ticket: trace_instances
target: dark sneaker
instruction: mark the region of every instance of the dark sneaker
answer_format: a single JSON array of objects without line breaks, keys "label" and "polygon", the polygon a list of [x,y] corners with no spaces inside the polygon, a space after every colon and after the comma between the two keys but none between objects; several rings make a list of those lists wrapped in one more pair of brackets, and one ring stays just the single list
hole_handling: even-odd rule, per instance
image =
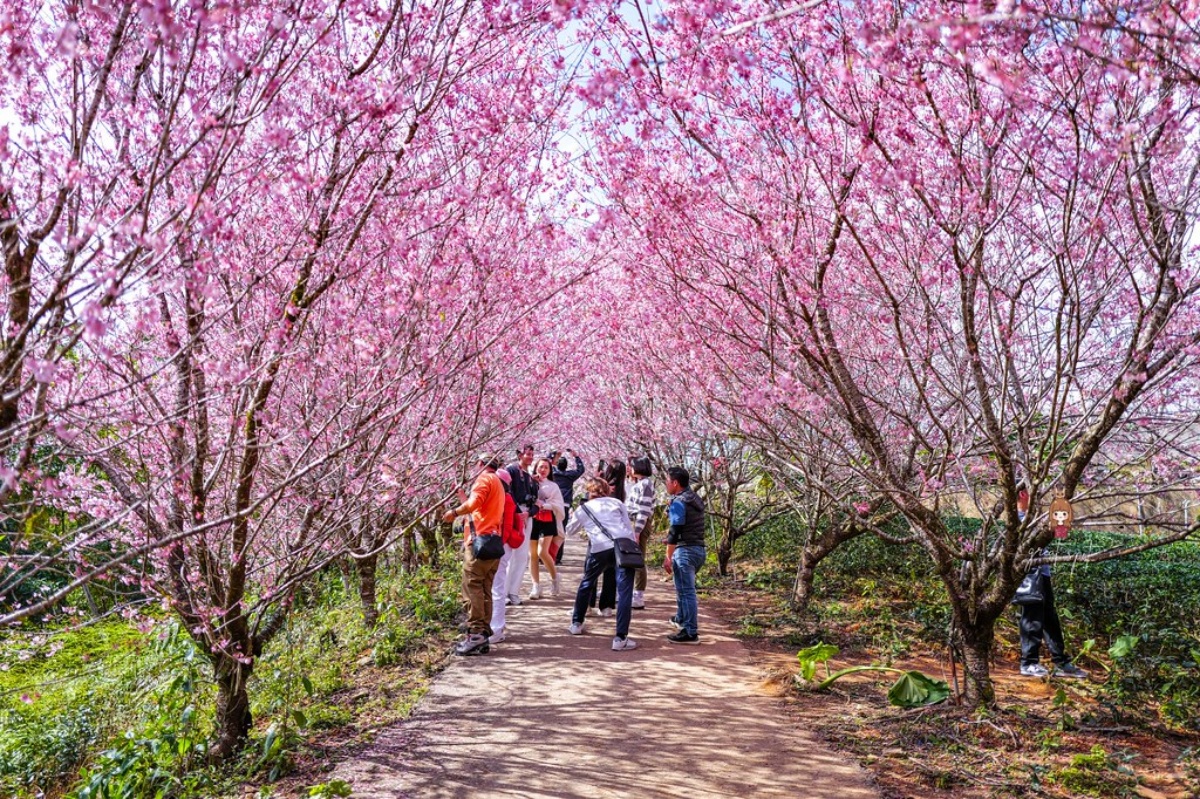
[{"label": "dark sneaker", "polygon": [[671,643],[678,644],[698,645],[700,640],[698,635],[691,635],[681,629],[674,634],[667,636],[667,641]]},{"label": "dark sneaker", "polygon": [[488,654],[489,650],[489,644],[488,637],[480,634],[471,634],[455,645],[454,652],[456,655],[467,656]]},{"label": "dark sneaker", "polygon": [[669,623],[677,628],[682,629],[682,627],[678,619],[678,615],[674,615],[669,619]]},{"label": "dark sneaker", "polygon": [[1052,676],[1073,679],[1087,679],[1088,673],[1070,662],[1069,664],[1055,666]]}]

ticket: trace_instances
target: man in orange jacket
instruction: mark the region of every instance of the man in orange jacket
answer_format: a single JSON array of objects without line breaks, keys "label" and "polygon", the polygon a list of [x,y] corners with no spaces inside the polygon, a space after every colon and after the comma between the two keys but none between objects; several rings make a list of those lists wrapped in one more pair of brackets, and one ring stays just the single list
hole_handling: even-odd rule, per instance
[{"label": "man in orange jacket", "polygon": [[482,560],[474,557],[473,540],[476,536],[499,535],[504,507],[505,492],[496,473],[500,463],[491,455],[481,455],[477,461],[477,473],[469,495],[460,490],[461,505],[443,515],[444,522],[453,522],[455,518],[470,514],[470,519],[464,528],[463,592],[469,607],[467,636],[455,645],[454,652],[460,655],[481,655],[489,652],[490,622],[492,614],[492,585],[499,563],[498,559]]}]

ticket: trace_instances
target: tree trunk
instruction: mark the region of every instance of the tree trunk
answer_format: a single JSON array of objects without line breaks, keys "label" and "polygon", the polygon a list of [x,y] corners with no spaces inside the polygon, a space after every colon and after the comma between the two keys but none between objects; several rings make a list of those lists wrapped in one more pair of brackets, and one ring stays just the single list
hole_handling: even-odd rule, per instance
[{"label": "tree trunk", "polygon": [[403,573],[411,573],[415,571],[419,565],[418,554],[416,544],[416,534],[413,530],[409,530],[404,533],[402,540],[401,553],[401,564]]},{"label": "tree trunk", "polygon": [[792,608],[799,613],[805,611],[811,599],[812,590],[816,569],[820,562],[844,543],[867,532],[867,528],[859,526],[852,521],[847,521],[816,536],[811,537],[802,548],[792,595]]},{"label": "tree trunk", "polygon": [[247,683],[252,671],[252,663],[246,664],[228,656],[220,655],[215,665],[215,676],[218,688],[215,725],[215,739],[208,755],[210,762],[217,764],[228,762],[241,750],[248,738],[252,723]]},{"label": "tree trunk", "polygon": [[351,591],[351,566],[350,561],[353,559],[347,556],[337,558],[336,563],[341,579],[344,593],[348,595]]},{"label": "tree trunk", "polygon": [[733,550],[733,543],[741,536],[736,532],[731,518],[724,526],[723,534],[718,544],[717,556],[718,562],[718,572],[721,577],[729,577],[729,564],[732,558]]},{"label": "tree trunk", "polygon": [[421,537],[422,545],[426,558],[426,562],[435,567],[439,564],[439,545],[436,530],[429,525],[423,523],[417,527],[417,531]]},{"label": "tree trunk", "polygon": [[990,676],[990,666],[995,634],[995,619],[972,621],[959,618],[956,612],[955,622],[962,645],[964,664],[964,692],[965,704],[970,707],[993,707],[996,703],[994,686]]},{"label": "tree trunk", "polygon": [[377,582],[376,577],[378,558],[378,553],[363,558],[355,559],[359,578],[359,594],[365,623],[368,628],[374,628],[378,621],[378,613],[376,589]]},{"label": "tree trunk", "polygon": [[799,613],[803,613],[810,602],[816,567],[827,553],[820,553],[809,547],[804,547],[801,552],[800,562],[798,566],[792,597],[792,608]]}]

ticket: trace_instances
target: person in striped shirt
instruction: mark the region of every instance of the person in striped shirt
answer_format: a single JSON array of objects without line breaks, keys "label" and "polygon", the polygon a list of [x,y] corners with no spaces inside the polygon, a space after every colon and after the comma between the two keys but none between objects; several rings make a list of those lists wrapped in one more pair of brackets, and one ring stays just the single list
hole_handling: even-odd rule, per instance
[{"label": "person in striped shirt", "polygon": [[[652,466],[650,460],[645,457],[631,458],[629,463],[634,483],[627,494],[626,505],[632,524],[635,537],[644,554],[647,547],[649,535],[649,520],[653,512],[656,497],[652,476]],[[644,595],[647,579],[646,568],[636,570],[632,603],[634,609],[645,608]]]}]

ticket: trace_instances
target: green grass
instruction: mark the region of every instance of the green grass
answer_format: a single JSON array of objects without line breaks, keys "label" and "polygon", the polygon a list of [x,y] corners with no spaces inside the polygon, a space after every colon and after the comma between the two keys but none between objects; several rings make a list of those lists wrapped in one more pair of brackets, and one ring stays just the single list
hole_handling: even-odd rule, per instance
[{"label": "green grass", "polygon": [[154,640],[124,621],[108,621],[57,635],[10,635],[0,648],[0,793],[22,796],[48,791],[68,780],[94,749],[138,720],[139,710],[153,686],[162,679],[171,656],[154,646]]},{"label": "green grass", "polygon": [[372,631],[364,626],[355,591],[347,591],[336,575],[323,576],[256,664],[249,688],[255,725],[251,743],[238,763],[220,772],[203,766],[205,747],[212,724],[215,692],[208,659],[169,617],[143,620],[144,631],[124,620],[109,620],[79,629],[10,634],[0,639],[0,795],[17,799],[60,795],[69,790],[82,799],[112,796],[196,797],[235,793],[239,784],[273,779],[287,772],[295,752],[313,735],[351,723],[359,711],[391,717],[412,707],[421,690],[405,690],[399,675],[384,698],[372,698],[352,711],[346,699],[364,669],[391,668],[426,676],[435,667],[426,652],[451,630],[460,607],[458,567],[450,558],[439,571],[425,568],[407,577],[380,575],[381,623]]}]

